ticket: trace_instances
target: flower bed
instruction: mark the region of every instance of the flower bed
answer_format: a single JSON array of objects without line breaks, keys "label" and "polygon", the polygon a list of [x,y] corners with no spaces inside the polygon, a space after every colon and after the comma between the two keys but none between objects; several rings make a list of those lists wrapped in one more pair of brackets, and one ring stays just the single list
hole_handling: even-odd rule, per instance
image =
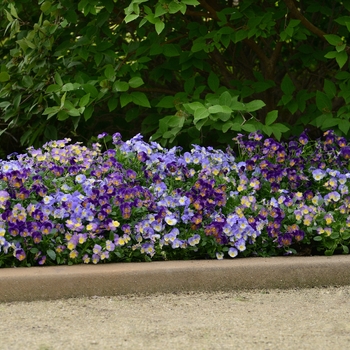
[{"label": "flower bed", "polygon": [[1,267],[64,264],[182,259],[192,259],[299,254],[299,255],[349,253],[350,221],[349,169],[350,149],[347,140],[328,131],[321,140],[311,141],[304,132],[298,139],[284,143],[253,133],[247,136],[239,135],[236,139],[239,151],[238,156],[229,148],[225,152],[208,147],[193,146],[191,152],[182,152],[181,148],[165,149],[155,142],[143,142],[141,134],[123,143],[119,134],[98,136],[103,141],[111,141],[113,147],[102,151],[102,145],[97,143],[88,148],[78,143],[71,145],[69,139],[49,142],[40,149],[29,148],[26,154],[12,156],[0,163],[0,263]]}]

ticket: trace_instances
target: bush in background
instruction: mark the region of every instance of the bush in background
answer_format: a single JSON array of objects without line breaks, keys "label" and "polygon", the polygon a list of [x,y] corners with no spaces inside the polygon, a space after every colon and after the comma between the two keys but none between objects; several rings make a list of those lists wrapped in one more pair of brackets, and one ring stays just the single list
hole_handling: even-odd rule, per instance
[{"label": "bush in background", "polygon": [[350,29],[349,4],[344,1],[242,0],[225,1],[185,0],[136,0],[132,1],[106,0],[40,0],[36,3],[28,0],[3,1],[0,5],[2,36],[0,47],[0,100],[1,146],[5,154],[21,146],[39,145],[46,141],[66,137],[86,140],[101,131],[120,132],[127,138],[140,132],[165,146],[180,144],[187,147],[190,143],[218,145],[231,143],[236,132],[260,130],[279,139],[290,134],[298,134],[307,127],[315,130],[315,137],[320,135],[320,130],[334,129],[336,133],[349,137],[349,122],[350,79],[347,41]]}]

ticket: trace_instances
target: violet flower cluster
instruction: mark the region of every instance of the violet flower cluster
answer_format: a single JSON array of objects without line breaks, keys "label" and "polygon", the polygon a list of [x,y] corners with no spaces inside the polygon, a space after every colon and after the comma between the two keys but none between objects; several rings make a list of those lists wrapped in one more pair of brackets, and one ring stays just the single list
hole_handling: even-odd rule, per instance
[{"label": "violet flower cluster", "polygon": [[229,148],[225,151],[194,145],[190,152],[183,152],[179,146],[168,150],[153,142],[146,143],[140,134],[124,143],[118,133],[111,137],[104,133],[98,137],[102,142],[111,140],[112,146],[104,151],[101,143],[95,143],[89,148],[79,143],[71,144],[69,139],[49,142],[39,149],[29,148],[26,154],[13,155],[0,162],[0,267],[20,266],[162,260],[218,258],[242,256],[266,256],[288,254],[322,254],[347,253],[350,240],[350,218],[349,171],[350,147],[347,140],[328,131],[322,140],[310,141],[305,133],[291,142],[279,142],[256,133],[235,138],[239,151],[238,156]]}]

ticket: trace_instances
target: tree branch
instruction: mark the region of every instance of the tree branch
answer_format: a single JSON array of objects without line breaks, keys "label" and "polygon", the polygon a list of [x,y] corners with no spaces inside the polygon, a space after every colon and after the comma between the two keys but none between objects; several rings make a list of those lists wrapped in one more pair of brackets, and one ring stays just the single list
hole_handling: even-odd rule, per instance
[{"label": "tree branch", "polygon": [[217,15],[216,10],[212,7],[204,0],[198,0],[199,2],[202,6],[204,8],[209,12],[211,18],[216,20],[220,20],[219,19]]},{"label": "tree branch", "polygon": [[149,92],[150,92],[170,94],[171,95],[177,95],[175,94],[179,91],[175,91],[167,89],[159,88],[142,88],[138,87],[140,88],[133,88],[129,90],[132,91]]},{"label": "tree branch", "polygon": [[325,40],[324,36],[326,33],[312,24],[309,20],[305,18],[301,12],[299,11],[295,5],[293,0],[284,0],[285,3],[288,8],[291,12],[291,13],[295,18],[300,20],[304,27],[308,29],[308,30],[316,35],[322,39]]},{"label": "tree branch", "polygon": [[198,11],[194,11],[187,9],[185,14],[189,16],[198,17],[211,17],[209,16],[211,15],[206,12]]}]

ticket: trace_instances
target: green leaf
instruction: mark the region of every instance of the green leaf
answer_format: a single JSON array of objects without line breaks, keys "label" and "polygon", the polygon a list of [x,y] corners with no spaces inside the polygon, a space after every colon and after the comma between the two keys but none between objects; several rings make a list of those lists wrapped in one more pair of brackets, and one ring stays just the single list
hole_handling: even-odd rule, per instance
[{"label": "green leaf", "polygon": [[110,64],[108,64],[105,69],[104,72],[105,77],[110,80],[114,80],[115,78],[115,74],[114,67]]},{"label": "green leaf", "polygon": [[[4,11],[5,11],[7,19],[10,23],[8,24],[11,24],[14,20],[10,13],[5,9]],[[5,33],[7,30],[6,28],[6,30]]]},{"label": "green leaf", "polygon": [[19,106],[22,98],[22,94],[17,94],[13,101],[13,105],[14,109],[18,109]]},{"label": "green leaf", "polygon": [[[163,15],[169,12],[167,10],[165,7],[164,8],[162,4],[158,3],[156,6],[155,11],[155,17],[158,17]],[[158,31],[157,33],[159,34]],[[162,21],[161,23],[163,23]]]},{"label": "green leaf", "polygon": [[160,21],[158,22],[156,22],[155,25],[155,29],[158,35],[160,35],[164,29],[165,27],[165,26],[164,22]]},{"label": "green leaf", "polygon": [[324,37],[328,42],[329,43],[334,46],[336,46],[340,44],[340,45],[344,43],[343,42],[341,38],[337,35],[333,34],[327,34],[329,35],[324,35]]},{"label": "green leaf", "polygon": [[343,51],[341,52],[337,52],[336,60],[338,64],[340,69],[344,66],[348,59],[348,55],[347,52]]},{"label": "green leaf", "polygon": [[187,110],[191,113],[195,111],[196,109],[201,108],[205,108],[203,104],[197,101],[195,102],[184,104],[184,106],[186,109]]},{"label": "green leaf", "polygon": [[56,84],[51,84],[53,85],[49,85],[46,90],[46,93],[56,92],[61,90],[61,86],[60,86]]},{"label": "green leaf", "polygon": [[193,42],[193,44],[191,49],[191,53],[192,51],[193,53],[201,51],[206,49],[207,44],[206,43],[202,38],[200,38]]},{"label": "green leaf", "polygon": [[275,128],[274,126],[275,125],[271,126],[273,134],[274,134],[275,138],[279,141],[280,141],[282,134],[280,131],[280,130]]},{"label": "green leaf", "polygon": [[133,92],[131,93],[132,101],[133,102],[138,105],[144,107],[151,108],[151,106],[147,97],[144,93],[140,92]]},{"label": "green leaf", "polygon": [[277,123],[273,124],[273,126],[274,130],[278,130],[282,133],[284,133],[290,130],[291,129],[283,124],[279,123]]},{"label": "green leaf", "polygon": [[59,112],[60,111],[60,107],[59,106],[56,106],[52,107],[48,107],[44,110],[43,115],[47,115],[51,116]]},{"label": "green leaf", "polygon": [[195,0],[181,0],[181,2],[187,5],[195,6],[199,4],[199,1]]},{"label": "green leaf", "polygon": [[0,82],[5,82],[10,80],[10,75],[6,72],[1,72],[0,75]]},{"label": "green leaf", "polygon": [[203,107],[199,107],[201,108],[197,108],[194,113],[194,121],[195,123],[199,120],[206,118],[209,116],[209,112],[207,108]]},{"label": "green leaf", "polygon": [[181,3],[173,1],[168,4],[168,9],[170,14],[174,14],[181,10],[182,8],[182,7]]},{"label": "green leaf", "polygon": [[69,113],[68,115],[67,111],[62,111],[64,110],[60,111],[59,111],[57,115],[57,120],[58,120],[62,121],[68,119],[69,117]]},{"label": "green leaf", "polygon": [[11,103],[9,101],[5,101],[0,103],[0,108],[5,109],[10,106],[11,106]]},{"label": "green leaf", "polygon": [[233,122],[231,121],[229,121],[225,123],[222,125],[222,132],[225,133],[233,126]]},{"label": "green leaf", "polygon": [[335,84],[331,81],[327,79],[325,79],[324,82],[324,90],[328,97],[333,98],[336,94],[336,88]]},{"label": "green leaf", "polygon": [[164,56],[169,57],[173,57],[180,56],[181,51],[179,47],[173,44],[168,44],[163,46],[163,52]]},{"label": "green leaf", "polygon": [[13,4],[11,3],[9,4],[10,10],[11,15],[17,19],[19,19],[17,12]]},{"label": "green leaf", "polygon": [[199,132],[201,129],[207,121],[207,119],[202,119],[196,122],[195,123],[195,127]]},{"label": "green leaf", "polygon": [[345,254],[349,254],[349,250],[348,246],[344,245],[342,245],[343,251]]},{"label": "green leaf", "polygon": [[113,91],[116,92],[123,92],[128,91],[129,87],[129,84],[127,82],[123,82],[118,80],[119,81],[115,81],[113,85]]},{"label": "green leaf", "polygon": [[86,121],[90,119],[93,113],[94,109],[92,105],[88,106],[87,106],[84,111],[84,120]]},{"label": "green leaf", "polygon": [[345,134],[343,135],[347,135],[350,128],[350,123],[349,121],[345,119],[341,119],[338,124],[338,128]]},{"label": "green leaf", "polygon": [[214,106],[210,106],[208,109],[208,112],[213,114],[218,113],[222,113],[223,111],[223,107],[220,105],[212,105]]},{"label": "green leaf", "polygon": [[23,81],[23,85],[28,88],[32,86],[33,84],[33,79],[28,75],[24,75],[22,81]]},{"label": "green leaf", "polygon": [[263,125],[262,128],[262,130],[266,135],[271,136],[273,132],[273,128],[272,127],[267,125]]},{"label": "green leaf", "polygon": [[346,46],[345,42],[344,44],[340,45],[338,45],[336,46],[336,50],[337,52],[341,52],[345,50]]},{"label": "green leaf", "polygon": [[137,14],[128,14],[124,19],[125,23],[128,23],[138,18],[140,16]]},{"label": "green leaf", "polygon": [[63,83],[60,75],[58,74],[60,73],[55,72],[54,77],[56,82],[59,86],[63,86]]},{"label": "green leaf", "polygon": [[331,111],[332,109],[332,102],[328,96],[324,93],[320,91],[317,91],[316,94],[316,105],[319,110],[323,113],[326,113]]},{"label": "green leaf", "polygon": [[87,94],[82,97],[81,98],[79,102],[79,107],[84,107],[89,103],[90,99],[90,93]]},{"label": "green leaf", "polygon": [[328,129],[338,125],[341,119],[337,118],[330,117],[326,119],[325,119],[322,124],[321,127],[323,130]]},{"label": "green leaf", "polygon": [[187,94],[191,94],[193,90],[195,83],[195,78],[193,77],[188,79],[187,79],[184,84],[184,90]]},{"label": "green leaf", "polygon": [[244,131],[249,132],[253,132],[257,131],[256,127],[252,124],[250,124],[246,123],[248,124],[243,124],[241,127]]},{"label": "green leaf", "polygon": [[117,107],[118,103],[118,99],[116,98],[112,98],[114,97],[110,98],[108,101],[108,104],[109,112],[112,112]]},{"label": "green leaf", "polygon": [[248,31],[243,29],[242,29],[232,34],[232,40],[234,43],[238,43],[238,42],[242,41],[247,38],[248,35]]},{"label": "green leaf", "polygon": [[47,125],[44,132],[45,137],[49,140],[56,140],[57,138],[57,130],[55,126],[53,125]]},{"label": "green leaf", "polygon": [[182,128],[183,124],[184,124],[185,118],[174,115],[175,116],[171,116],[171,117],[168,121],[168,126],[171,127],[178,127]]},{"label": "green leaf", "polygon": [[71,83],[66,83],[68,84],[64,84],[62,87],[62,91],[67,91],[65,92],[70,91],[76,90],[75,89],[75,88],[73,84]]},{"label": "green leaf", "polygon": [[98,91],[94,85],[90,84],[83,84],[82,87],[83,88],[85,92],[90,94],[92,98],[96,98],[98,95]]},{"label": "green leaf", "polygon": [[316,236],[312,239],[315,241],[322,241],[322,236]]},{"label": "green leaf", "polygon": [[350,231],[346,231],[341,234],[343,235],[341,235],[343,240],[348,240],[350,237]]},{"label": "green leaf", "polygon": [[134,77],[130,79],[128,83],[131,88],[136,88],[144,84],[144,82],[141,77]]},{"label": "green leaf", "polygon": [[94,55],[94,60],[96,64],[96,66],[99,66],[103,58],[103,54],[99,52]]},{"label": "green leaf", "polygon": [[208,78],[208,85],[211,90],[215,93],[218,89],[220,84],[220,81],[217,75],[212,71],[211,71]]},{"label": "green leaf", "polygon": [[54,251],[50,249],[48,250],[46,251],[48,252],[46,252],[49,257],[53,260],[57,259],[56,258],[56,254],[55,251]]},{"label": "green leaf", "polygon": [[132,102],[132,98],[130,94],[124,93],[123,92],[120,96],[120,99],[121,107],[124,107],[131,102]]},{"label": "green leaf", "polygon": [[276,110],[272,110],[274,111],[270,111],[266,116],[265,123],[266,125],[270,125],[274,123],[278,116],[278,111]]},{"label": "green leaf", "polygon": [[[231,105],[231,103],[233,99],[229,92],[227,90],[220,95],[219,100],[220,105],[224,105],[233,107]],[[235,98],[237,102],[238,97],[236,96]]]},{"label": "green leaf", "polygon": [[337,51],[331,51],[329,52],[325,55],[324,56],[325,58],[329,58],[332,59],[337,57]]},{"label": "green leaf", "polygon": [[165,96],[160,100],[156,106],[156,107],[167,108],[174,108],[175,104],[174,103],[174,97],[172,96]]},{"label": "green leaf", "polygon": [[237,100],[238,97],[236,96],[235,98],[231,99],[231,101],[230,108],[234,111],[246,111],[246,109],[245,104]]},{"label": "green leaf", "polygon": [[285,95],[292,95],[295,90],[295,87],[291,79],[288,74],[286,74],[283,79],[281,84],[281,88]]},{"label": "green leaf", "polygon": [[246,104],[245,105],[246,111],[248,112],[252,112],[260,109],[266,105],[263,101],[259,100],[254,100]]}]

